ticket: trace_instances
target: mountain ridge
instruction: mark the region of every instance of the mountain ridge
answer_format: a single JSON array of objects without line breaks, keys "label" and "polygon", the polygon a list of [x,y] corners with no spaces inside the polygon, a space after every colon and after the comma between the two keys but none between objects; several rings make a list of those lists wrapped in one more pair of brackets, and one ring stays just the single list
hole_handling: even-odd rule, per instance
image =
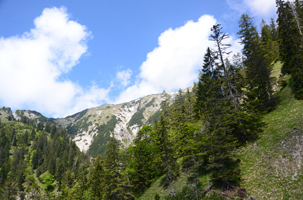
[{"label": "mountain ridge", "polygon": [[[82,151],[94,154],[104,154],[106,145],[110,137],[114,137],[122,143],[124,147],[129,146],[142,126],[146,124],[152,124],[154,121],[160,114],[161,94],[152,94],[126,102],[118,104],[105,104],[91,108],[88,108],[74,114],[61,118],[49,118],[34,110],[17,110],[14,112],[8,107],[0,108],[0,119],[6,121],[14,120],[18,121],[34,123],[44,123],[55,124],[65,128],[70,136],[79,148]],[[176,92],[168,94],[171,97],[175,96]]]}]

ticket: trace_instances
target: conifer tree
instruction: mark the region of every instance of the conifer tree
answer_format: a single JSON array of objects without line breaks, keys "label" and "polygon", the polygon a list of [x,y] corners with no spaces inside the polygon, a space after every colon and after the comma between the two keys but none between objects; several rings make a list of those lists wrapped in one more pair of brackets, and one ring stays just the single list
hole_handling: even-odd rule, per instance
[{"label": "conifer tree", "polygon": [[131,168],[130,173],[130,179],[132,183],[134,192],[137,196],[141,195],[150,185],[152,180],[156,177],[158,177],[163,174],[164,166],[159,158],[159,150],[157,149],[156,138],[156,134],[150,126],[144,125],[138,133],[134,141],[134,145],[131,149],[133,156],[129,168]]},{"label": "conifer tree", "polygon": [[292,78],[294,81],[295,97],[299,99],[303,99],[303,70],[302,66],[303,58],[303,54],[302,43],[303,39],[300,22],[301,21],[300,17],[302,17],[302,4],[296,1],[296,6],[289,2],[285,2],[282,0],[276,0],[277,7],[277,11],[278,17],[277,21],[279,26],[278,27],[279,44],[280,54],[280,58],[283,63],[282,72],[285,73],[291,74]]},{"label": "conifer tree", "polygon": [[7,178],[7,175],[10,170],[10,160],[9,156],[10,144],[9,140],[6,136],[4,128],[3,127],[0,131],[0,170],[0,187],[4,184]]},{"label": "conifer tree", "polygon": [[202,148],[205,155],[205,169],[210,171],[212,180],[214,185],[225,188],[229,188],[230,185],[239,176],[237,169],[234,165],[235,161],[230,153],[235,147],[237,141],[232,132],[234,123],[232,116],[231,116],[235,108],[231,99],[225,97],[226,92],[222,91],[221,78],[219,71],[217,75],[212,74],[208,75],[204,75],[203,83],[201,83],[204,87],[203,94],[205,98],[202,108],[202,118],[204,126],[203,132],[205,136],[204,144],[202,142]]},{"label": "conifer tree", "polygon": [[[260,41],[261,39],[261,47],[262,47],[265,54],[266,59],[268,59],[270,63],[274,61],[277,58],[278,54],[278,45],[274,38],[275,36],[275,30],[271,30],[271,28],[270,26],[266,24],[265,20],[262,20],[261,27],[261,36]],[[275,28],[275,25],[276,24],[271,25],[274,26],[273,28]]]},{"label": "conifer tree", "polygon": [[241,42],[244,46],[242,51],[244,56],[244,66],[247,89],[246,95],[247,101],[253,109],[263,112],[268,112],[274,105],[274,101],[272,95],[273,93],[272,86],[274,79],[270,77],[272,69],[270,63],[270,59],[266,57],[266,53],[262,48],[259,36],[255,26],[253,24],[253,19],[246,14],[243,14],[240,19],[239,24],[240,30],[238,33],[240,36]]},{"label": "conifer tree", "polygon": [[194,106],[195,116],[198,120],[202,115],[202,112],[204,108],[205,108],[204,103],[206,100],[207,96],[207,91],[212,83],[211,84],[212,80],[216,80],[218,74],[219,72],[217,67],[216,69],[216,65],[215,60],[216,58],[210,48],[208,47],[206,52],[204,56],[204,63],[202,67],[202,71],[200,73],[199,80],[196,91],[195,90],[196,98],[195,104]]},{"label": "conifer tree", "polygon": [[90,183],[95,199],[103,199],[104,193],[104,188],[106,183],[104,181],[104,165],[100,155],[98,155],[96,159],[95,159],[90,178],[91,184]]},{"label": "conifer tree", "polygon": [[107,145],[104,163],[105,170],[104,175],[104,182],[106,183],[104,186],[104,194],[103,198],[106,199],[115,199],[119,200],[130,199],[134,199],[129,185],[121,173],[122,168],[121,167],[121,162],[119,153],[120,145],[118,141],[113,137],[111,137],[110,140]]},{"label": "conifer tree", "polygon": [[157,130],[156,129],[158,143],[159,149],[163,163],[165,163],[165,170],[166,174],[164,183],[164,187],[169,187],[173,180],[175,180],[176,176],[175,167],[175,160],[174,156],[169,139],[168,132],[168,123],[165,117],[164,116],[160,116],[160,121],[159,119]]},{"label": "conifer tree", "polygon": [[217,48],[218,49],[213,51],[216,57],[219,61],[216,72],[220,70],[223,71],[222,74],[224,77],[226,86],[226,90],[225,94],[222,88],[221,91],[222,95],[230,99],[234,104],[236,107],[236,98],[232,83],[229,76],[228,69],[224,61],[225,60],[224,56],[229,54],[232,53],[227,51],[227,49],[232,45],[228,44],[222,42],[227,39],[230,36],[226,33],[222,32],[222,28],[221,24],[215,24],[211,29],[212,33],[210,36],[210,40],[215,42],[214,43]]},{"label": "conifer tree", "polygon": [[[204,173],[210,173],[213,184],[226,189],[230,188],[232,184],[237,184],[240,179],[238,164],[231,152],[238,146],[248,140],[254,138],[259,130],[258,125],[258,119],[255,114],[250,112],[240,99],[243,95],[242,94],[243,81],[242,74],[242,66],[238,61],[234,66],[223,56],[228,54],[227,49],[230,45],[224,44],[224,40],[229,36],[222,32],[221,25],[213,25],[211,38],[215,43],[218,49],[214,53],[208,48],[204,58],[204,65],[197,85],[196,94],[197,98],[195,107],[201,117],[203,123],[201,144],[195,148],[199,149],[199,153],[193,149],[191,151],[196,155],[188,157],[192,163],[193,181],[197,175],[197,167],[204,169]],[[203,162],[202,166],[197,165],[197,161]]]},{"label": "conifer tree", "polygon": [[272,18],[271,19],[270,26],[271,36],[273,40],[273,41],[277,41],[278,37],[277,39],[277,28],[275,20]]}]

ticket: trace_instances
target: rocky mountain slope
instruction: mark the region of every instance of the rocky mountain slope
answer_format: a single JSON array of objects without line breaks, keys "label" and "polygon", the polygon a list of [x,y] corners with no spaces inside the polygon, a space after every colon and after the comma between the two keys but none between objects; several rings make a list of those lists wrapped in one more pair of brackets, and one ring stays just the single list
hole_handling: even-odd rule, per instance
[{"label": "rocky mountain slope", "polygon": [[[62,118],[54,119],[45,117],[41,114],[35,111],[25,110],[16,110],[16,112],[12,112],[10,108],[6,108],[4,107],[0,109],[0,119],[6,121],[15,120],[20,121],[31,120],[35,123],[54,123],[65,128],[80,149],[82,151],[94,154],[103,154],[105,151],[105,147],[108,140],[113,136],[120,141],[126,147],[132,142],[140,128],[145,124],[152,124],[159,115],[160,113],[161,94],[154,94],[156,95],[151,95],[121,104],[108,104],[93,108],[87,109],[73,115]],[[170,94],[170,96],[174,96],[174,94]]]},{"label": "rocky mountain slope", "polygon": [[151,124],[154,118],[156,118],[159,113],[161,98],[161,94],[152,95],[137,99],[123,104],[105,105],[85,110],[68,117],[59,119],[54,119],[55,123],[66,128],[69,134],[71,134],[78,147],[84,151],[88,151],[92,147],[91,153],[103,153],[105,149],[105,146],[110,137],[114,136],[117,139],[122,142],[123,146],[128,146],[136,136],[137,133],[144,124]]}]

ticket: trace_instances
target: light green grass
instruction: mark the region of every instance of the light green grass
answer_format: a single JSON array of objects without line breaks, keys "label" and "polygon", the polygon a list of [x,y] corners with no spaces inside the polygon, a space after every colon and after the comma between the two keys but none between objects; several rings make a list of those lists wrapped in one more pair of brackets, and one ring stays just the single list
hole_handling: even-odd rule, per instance
[{"label": "light green grass", "polygon": [[[265,115],[263,120],[267,125],[260,137],[255,143],[251,143],[236,152],[241,160],[242,182],[242,187],[246,188],[249,194],[255,196],[259,199],[301,199],[303,196],[302,190],[303,178],[302,164],[298,158],[303,157],[303,152],[299,150],[303,145],[302,141],[303,127],[303,101],[296,100],[293,96],[291,89],[291,83],[281,91],[277,93],[278,100],[278,104],[275,110]],[[302,154],[297,157],[294,157],[295,154]]]},{"label": "light green grass", "polygon": [[[137,198],[137,200],[152,200],[156,199],[154,198],[156,194],[159,194],[161,198],[159,199],[164,200],[164,198],[163,197],[168,195],[173,191],[178,191],[182,190],[183,187],[186,186],[187,179],[188,175],[185,173],[181,173],[177,180],[172,184],[170,188],[166,189],[163,188],[160,184],[162,177],[163,179],[165,175],[164,175],[154,182],[151,186],[141,197]],[[205,176],[201,177],[200,178],[200,182],[202,187],[205,188],[208,186],[207,183],[207,177]]]}]

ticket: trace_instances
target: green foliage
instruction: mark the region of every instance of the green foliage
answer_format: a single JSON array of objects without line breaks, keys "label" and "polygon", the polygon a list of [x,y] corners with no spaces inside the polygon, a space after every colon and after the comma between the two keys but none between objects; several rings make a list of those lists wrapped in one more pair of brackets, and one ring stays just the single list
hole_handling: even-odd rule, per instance
[{"label": "green foliage", "polygon": [[94,166],[93,166],[90,179],[91,183],[91,191],[94,197],[95,196],[101,198],[103,197],[104,193],[104,188],[105,184],[103,180],[105,175],[105,171],[103,162],[100,155],[99,154],[94,162]]},{"label": "green foliage", "polygon": [[[71,173],[78,175],[78,168],[81,163],[87,163],[88,159],[76,146],[69,138],[66,133],[62,128],[56,127],[51,134],[44,131],[40,130],[35,133],[34,127],[30,124],[26,124],[19,122],[10,122],[0,124],[0,152],[0,190],[4,189],[7,185],[16,186],[19,195],[24,196],[24,195],[31,196],[32,199],[42,199],[40,198],[54,199],[55,197],[52,191],[56,189],[60,190],[61,181],[64,180],[64,184],[68,183],[67,169],[73,172]],[[16,141],[15,146],[11,146],[10,144],[15,143],[10,139],[15,137]],[[14,194],[6,194],[4,199],[8,199]],[[68,185],[73,188],[75,181]],[[70,192],[74,195],[76,188]],[[39,181],[34,177],[39,177]],[[27,133],[31,130],[31,134]]]},{"label": "green foliage", "polygon": [[251,108],[260,112],[267,112],[274,108],[275,103],[273,97],[273,91],[272,87],[275,81],[275,78],[271,77],[272,66],[270,65],[274,57],[272,59],[268,54],[269,51],[264,47],[270,42],[271,38],[269,29],[268,25],[263,25],[263,38],[260,39],[252,18],[246,14],[243,14],[240,19],[239,24],[240,30],[238,33],[240,36],[241,42],[244,46],[243,50],[242,50],[245,57],[244,61],[244,65],[246,88],[247,92],[245,93],[247,106],[250,106]]},{"label": "green foliage", "polygon": [[46,171],[46,172],[40,175],[39,178],[43,184],[43,189],[48,191],[52,191],[54,189],[54,185],[53,184],[55,180],[53,176],[53,175]]},{"label": "green foliage", "polygon": [[134,199],[131,189],[131,188],[126,179],[126,177],[121,174],[122,168],[122,164],[121,166],[119,151],[120,145],[118,141],[114,138],[110,138],[110,140],[107,145],[104,163],[105,170],[104,175],[104,187],[103,189],[104,193],[103,198],[106,199]]},{"label": "green foliage", "polygon": [[133,186],[133,190],[136,196],[140,196],[150,185],[154,179],[162,175],[164,170],[164,167],[159,158],[159,150],[156,141],[156,135],[150,126],[144,125],[138,133],[134,141],[134,146],[130,147],[129,150],[132,155],[132,158],[128,165],[127,172],[129,175],[131,182]]},{"label": "green foliage", "polygon": [[303,70],[302,66],[303,58],[303,49],[301,23],[302,25],[302,11],[303,9],[302,2],[296,0],[295,3],[282,1],[283,0],[277,0],[277,11],[278,17],[277,21],[279,26],[278,27],[278,31],[280,54],[280,58],[283,63],[282,73],[286,73],[291,74],[294,81],[294,91],[296,99],[303,99]]},{"label": "green foliage", "polygon": [[145,110],[145,108],[142,108],[134,114],[127,125],[129,126],[127,127],[130,127],[136,124],[140,127],[143,125],[143,121],[142,121],[144,118],[143,114]]},{"label": "green foliage", "polygon": [[154,103],[156,99],[155,97],[145,105],[145,107],[149,107],[153,106]]},{"label": "green foliage", "polygon": [[98,135],[95,136],[93,141],[88,152],[89,153],[93,155],[98,155],[96,154],[104,155],[106,150],[106,145],[110,139],[110,133],[113,132],[114,129],[118,121],[117,120],[115,116],[112,116],[112,117],[107,124],[103,124],[98,127]]},{"label": "green foliage", "polygon": [[186,200],[190,199],[193,200],[197,199],[197,197],[196,193],[194,189],[188,186],[184,186],[186,187],[183,187],[181,191],[179,191],[175,194],[171,194],[167,196],[164,197],[165,200]]},{"label": "green foliage", "polygon": [[[294,88],[295,96],[299,99],[303,97],[302,54],[302,36],[300,32],[303,15],[303,3],[296,0],[293,5],[296,13],[291,9],[292,4],[278,0],[278,28],[272,19],[269,26],[263,21],[259,35],[251,17],[243,13],[239,23],[240,29],[239,33],[243,46],[243,62],[240,54],[235,56],[231,62],[227,58],[229,44],[224,43],[229,36],[223,32],[220,23],[213,26],[210,38],[215,44],[216,49],[208,48],[204,56],[203,68],[199,76],[199,81],[191,91],[184,92],[180,89],[173,99],[166,93],[162,92],[161,110],[155,113],[148,121],[152,126],[143,126],[130,146],[122,151],[120,142],[110,137],[118,121],[114,116],[107,123],[98,126],[98,132],[87,154],[81,153],[64,129],[56,126],[53,119],[47,119],[37,112],[29,111],[37,116],[34,120],[27,118],[24,111],[17,112],[21,117],[21,123],[14,121],[10,109],[1,108],[0,139],[0,199],[14,199],[18,196],[34,199],[134,199],[134,196],[143,199],[225,199],[212,189],[228,190],[242,184],[260,198],[299,198],[303,195],[300,186],[303,172],[293,155],[299,143],[298,139],[302,132],[302,114],[301,103],[291,98],[290,87]],[[87,109],[66,119],[75,121],[67,129],[70,134],[78,133],[80,127],[86,130],[92,123]],[[287,84],[288,75],[281,77],[278,83],[280,91],[273,92],[272,64],[276,64],[278,54],[283,64],[283,71],[292,75],[291,81]],[[132,101],[140,104],[138,112],[132,116],[128,126],[136,124],[142,127],[143,112],[154,104],[155,98],[148,102]],[[274,111],[275,100],[274,95],[280,95],[280,102]],[[264,120],[268,125],[262,122],[262,113],[266,113]]]},{"label": "green foliage", "polygon": [[39,137],[42,133],[42,131],[40,130],[36,132],[36,136],[38,136]]},{"label": "green foliage", "polygon": [[159,110],[153,114],[147,121],[146,124],[150,125],[155,123],[159,118],[161,114],[161,113]]}]

